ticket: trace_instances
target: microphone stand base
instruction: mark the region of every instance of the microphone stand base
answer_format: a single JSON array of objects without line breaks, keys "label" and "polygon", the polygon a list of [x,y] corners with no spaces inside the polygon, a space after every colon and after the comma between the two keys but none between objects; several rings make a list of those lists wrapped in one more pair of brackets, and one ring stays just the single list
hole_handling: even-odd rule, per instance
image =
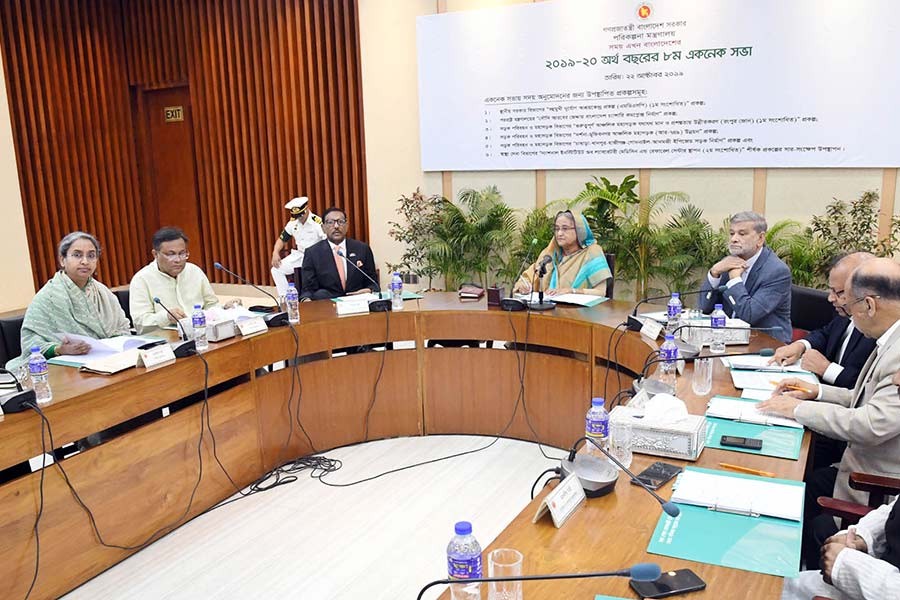
[{"label": "microphone stand base", "polygon": [[527,304],[523,301],[519,299],[515,298],[502,298],[499,303],[501,310],[509,311],[513,312],[518,311],[522,311],[527,308]]},{"label": "microphone stand base", "polygon": [[196,348],[195,340],[190,340],[186,341],[171,342],[173,353],[176,358],[184,358],[197,353]]},{"label": "microphone stand base", "polygon": [[267,326],[271,328],[274,327],[286,326],[289,324],[287,312],[281,311],[280,312],[276,312],[265,315],[263,319]]},{"label": "microphone stand base", "polygon": [[644,378],[635,379],[633,383],[633,389],[639,394],[642,390],[651,398],[657,394],[664,393],[674,395],[675,393],[675,388],[668,384],[662,382],[656,379]]},{"label": "microphone stand base", "polygon": [[34,390],[24,390],[22,391],[14,391],[0,396],[0,407],[2,407],[2,413],[7,414],[22,412],[29,409],[31,404],[36,404],[36,396]]},{"label": "microphone stand base", "polygon": [[381,299],[377,300],[373,300],[368,303],[369,312],[388,312],[392,311],[392,301],[388,299]]},{"label": "microphone stand base", "polygon": [[603,496],[613,491],[618,480],[619,470],[604,458],[582,453],[576,455],[574,462],[567,459],[561,460],[560,466],[562,480],[574,472],[579,479],[587,497],[592,498]]},{"label": "microphone stand base", "polygon": [[528,308],[533,311],[544,311],[551,310],[556,308],[556,304],[551,302],[533,302],[528,304]]},{"label": "microphone stand base", "polygon": [[637,316],[629,315],[626,322],[626,329],[630,331],[640,331],[643,326],[643,321],[639,318]]}]

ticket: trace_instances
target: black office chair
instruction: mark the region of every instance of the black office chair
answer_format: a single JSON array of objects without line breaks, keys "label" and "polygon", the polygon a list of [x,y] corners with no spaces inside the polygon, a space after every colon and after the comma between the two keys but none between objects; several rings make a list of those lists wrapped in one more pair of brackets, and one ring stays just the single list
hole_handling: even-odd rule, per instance
[{"label": "black office chair", "polygon": [[0,367],[4,366],[12,357],[9,356],[6,349],[5,337],[4,337],[2,329],[0,329]]},{"label": "black office chair", "polygon": [[835,316],[835,309],[828,300],[828,293],[824,291],[797,285],[791,285],[791,325],[796,330],[803,330],[803,332],[795,331],[794,339],[798,339],[797,335],[803,336],[807,332],[823,326],[830,322]]},{"label": "black office chair", "polygon": [[113,292],[116,296],[119,303],[130,323],[133,329],[134,325],[130,312],[130,294],[128,286],[114,289]]},{"label": "black office chair", "polygon": [[609,299],[613,299],[614,295],[615,275],[615,269],[616,255],[613,253],[605,253],[605,257],[611,274],[611,277],[607,281],[606,295]]},{"label": "black office chair", "polygon": [[20,356],[22,352],[21,345],[21,331],[24,318],[24,314],[0,319],[0,331],[2,331],[2,339],[6,355],[11,359]]}]

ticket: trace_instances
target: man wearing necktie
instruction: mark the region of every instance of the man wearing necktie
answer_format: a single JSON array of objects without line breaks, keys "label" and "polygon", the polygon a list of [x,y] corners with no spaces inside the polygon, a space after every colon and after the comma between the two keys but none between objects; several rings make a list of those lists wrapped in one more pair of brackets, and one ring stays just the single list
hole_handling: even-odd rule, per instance
[{"label": "man wearing necktie", "polygon": [[305,252],[302,270],[301,300],[317,300],[379,291],[377,282],[374,257],[371,248],[363,242],[346,237],[347,225],[347,214],[340,208],[333,207],[326,210],[322,219],[326,239],[311,246]]},{"label": "man wearing necktie", "polygon": [[715,304],[720,303],[727,316],[741,319],[754,327],[769,327],[776,328],[771,335],[785,343],[791,342],[792,330],[790,319],[791,273],[786,264],[765,245],[767,225],[764,217],[754,212],[747,211],[734,214],[730,220],[729,254],[711,267],[701,286],[702,292],[699,297],[698,308],[705,314],[712,313]]},{"label": "man wearing necktie", "polygon": [[[819,513],[816,498],[822,495],[864,504],[868,502],[868,492],[850,489],[848,481],[850,473],[855,471],[900,478],[900,400],[891,378],[900,367],[900,265],[888,258],[877,258],[864,262],[852,272],[845,287],[847,295],[844,309],[865,336],[876,340],[876,348],[865,364],[853,390],[822,384],[817,385],[793,378],[783,380],[775,390],[772,397],[759,405],[759,409],[794,418],[803,425],[822,435],[847,442],[847,447],[837,468],[831,466],[818,469],[807,475],[806,504],[804,530],[805,555],[809,565],[824,540],[838,530],[833,518]],[[791,386],[798,386],[802,391],[787,391]]]}]

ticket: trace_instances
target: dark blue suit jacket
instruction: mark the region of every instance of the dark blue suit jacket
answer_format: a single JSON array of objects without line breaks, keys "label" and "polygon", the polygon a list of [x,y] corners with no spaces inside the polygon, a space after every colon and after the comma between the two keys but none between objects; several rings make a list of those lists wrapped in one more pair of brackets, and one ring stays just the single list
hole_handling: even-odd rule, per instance
[{"label": "dark blue suit jacket", "polygon": [[[346,265],[346,288],[342,287],[329,240],[322,240],[306,249],[302,269],[302,286],[301,297],[315,300],[339,297],[358,290],[376,287],[373,291],[378,292],[378,287],[357,269],[350,265]],[[371,279],[377,282],[376,271],[373,253],[365,243],[346,237],[347,261],[359,266]]]},{"label": "dark blue suit jacket", "polygon": [[789,344],[792,338],[792,328],[790,318],[791,286],[791,274],[786,264],[766,246],[762,247],[761,253],[747,277],[746,282],[740,282],[722,293],[717,289],[728,282],[728,273],[723,273],[714,291],[710,285],[708,276],[703,278],[702,291],[699,303],[700,310],[707,314],[711,313],[716,303],[721,303],[726,315],[744,320],[754,327],[778,327],[779,330],[768,332],[773,337]]},{"label": "dark blue suit jacket", "polygon": [[840,348],[843,335],[849,324],[849,317],[836,316],[833,320],[824,326],[809,333],[805,338],[812,348],[820,352],[830,361],[840,364],[844,369],[836,379],[833,385],[844,388],[853,389],[860,373],[868,358],[876,346],[876,340],[864,336],[858,329],[854,328],[841,361],[836,360]]}]

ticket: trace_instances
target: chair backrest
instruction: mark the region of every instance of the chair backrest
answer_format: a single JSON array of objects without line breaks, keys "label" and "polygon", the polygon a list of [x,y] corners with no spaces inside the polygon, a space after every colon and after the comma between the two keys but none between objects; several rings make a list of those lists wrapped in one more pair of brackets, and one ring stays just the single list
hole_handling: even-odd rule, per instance
[{"label": "chair backrest", "polygon": [[2,341],[4,350],[8,360],[20,356],[22,352],[21,345],[21,331],[24,318],[24,314],[16,316],[7,317],[0,319],[0,331],[2,331]]},{"label": "chair backrest", "polygon": [[133,328],[134,324],[130,312],[130,295],[128,286],[123,286],[112,290],[117,298],[120,305]]},{"label": "chair backrest", "polygon": [[8,356],[6,348],[5,339],[2,329],[0,329],[0,367],[3,367],[12,357]]},{"label": "chair backrest", "polygon": [[796,285],[791,285],[791,323],[794,328],[810,331],[826,325],[835,317],[835,311],[828,299],[828,293],[824,291]]},{"label": "chair backrest", "polygon": [[612,276],[607,281],[606,296],[612,300],[614,296],[615,272],[615,265],[616,255],[613,253],[605,253],[605,257]]}]

